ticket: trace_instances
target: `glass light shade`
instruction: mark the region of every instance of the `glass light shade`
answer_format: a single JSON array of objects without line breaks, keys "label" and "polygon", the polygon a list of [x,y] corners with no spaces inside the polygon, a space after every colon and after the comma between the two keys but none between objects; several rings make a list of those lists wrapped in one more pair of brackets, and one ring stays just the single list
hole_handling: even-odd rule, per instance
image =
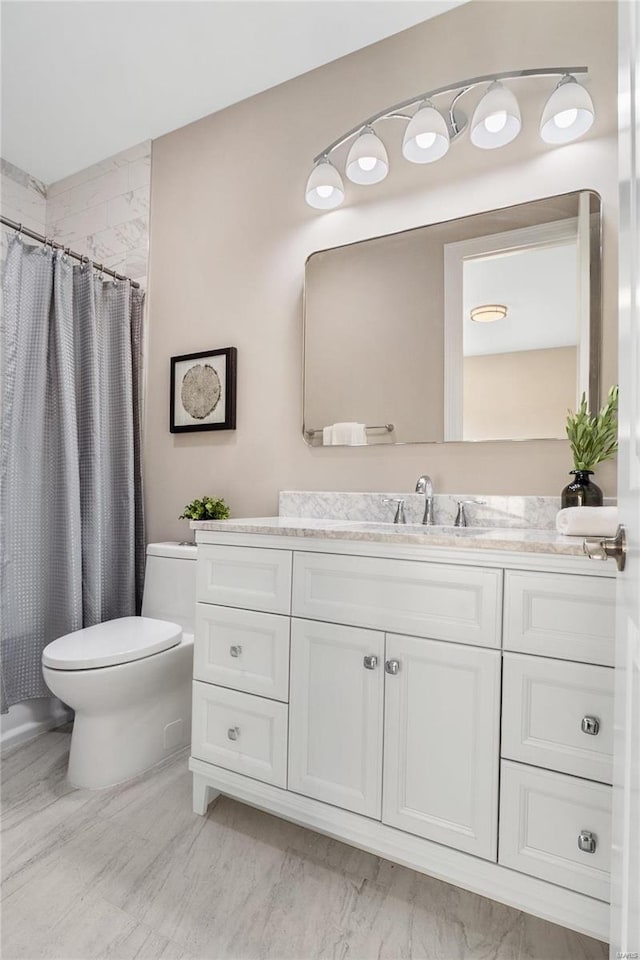
[{"label": "glass light shade", "polygon": [[352,182],[360,184],[371,184],[379,182],[385,178],[388,172],[389,166],[387,151],[381,140],[372,131],[366,131],[358,136],[352,145],[347,156],[346,169],[347,176]]},{"label": "glass light shade", "polygon": [[484,304],[471,309],[470,314],[471,320],[475,322],[486,323],[494,322],[498,320],[506,318],[507,314],[507,306],[500,304]]},{"label": "glass light shade", "polygon": [[450,144],[449,131],[445,120],[432,104],[428,104],[417,111],[408,124],[404,136],[402,150],[405,159],[414,163],[428,163],[436,161],[446,154]]},{"label": "glass light shade", "polygon": [[316,209],[332,209],[340,205],[344,199],[344,187],[342,179],[338,171],[331,162],[325,160],[316,164],[308,179],[305,192],[305,197],[307,204]]},{"label": "glass light shade", "polygon": [[474,112],[471,123],[471,140],[474,145],[484,149],[491,149],[503,146],[515,139],[521,128],[521,118],[519,106],[516,98],[513,93],[498,81],[494,81],[490,86],[478,104]]},{"label": "glass light shade", "polygon": [[540,123],[540,136],[546,143],[566,143],[576,139],[588,131],[593,123],[595,114],[593,103],[588,92],[574,77],[562,79],[550,96],[544,108]]}]

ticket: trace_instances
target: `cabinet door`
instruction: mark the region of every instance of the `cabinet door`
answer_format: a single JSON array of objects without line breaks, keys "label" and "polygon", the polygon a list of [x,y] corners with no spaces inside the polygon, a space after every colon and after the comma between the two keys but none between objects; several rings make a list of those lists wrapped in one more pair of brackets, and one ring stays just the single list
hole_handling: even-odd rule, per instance
[{"label": "cabinet door", "polygon": [[500,654],[496,651],[387,634],[386,649],[387,667],[398,671],[386,674],[384,764],[383,822],[406,831],[491,860],[497,859],[500,678]]},{"label": "cabinet door", "polygon": [[293,619],[291,633],[289,760],[289,790],[377,819],[381,817],[381,768],[383,723],[384,651],[384,633],[320,622]]}]

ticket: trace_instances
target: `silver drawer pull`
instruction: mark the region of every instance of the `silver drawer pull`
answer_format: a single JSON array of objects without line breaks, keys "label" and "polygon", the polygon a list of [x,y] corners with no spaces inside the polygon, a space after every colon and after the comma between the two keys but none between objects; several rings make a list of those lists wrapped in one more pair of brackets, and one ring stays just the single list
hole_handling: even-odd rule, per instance
[{"label": "silver drawer pull", "polygon": [[578,838],[578,846],[581,851],[592,854],[596,852],[597,838],[593,833],[585,830],[580,832]]},{"label": "silver drawer pull", "polygon": [[600,726],[600,722],[598,718],[590,716],[584,716],[581,722],[581,729],[583,733],[596,736],[599,732]]},{"label": "silver drawer pull", "polygon": [[240,734],[240,728],[236,726],[228,729],[227,734],[229,740],[236,741]]},{"label": "silver drawer pull", "polygon": [[367,655],[363,657],[363,662],[365,669],[373,670],[377,667],[378,661],[378,657],[374,655]]},{"label": "silver drawer pull", "polygon": [[239,645],[231,645],[230,648],[230,654],[232,658],[237,658],[241,656],[242,652],[242,647]]},{"label": "silver drawer pull", "polygon": [[392,659],[393,660],[387,660],[385,664],[385,669],[388,674],[393,675],[397,675],[400,669],[400,662]]}]

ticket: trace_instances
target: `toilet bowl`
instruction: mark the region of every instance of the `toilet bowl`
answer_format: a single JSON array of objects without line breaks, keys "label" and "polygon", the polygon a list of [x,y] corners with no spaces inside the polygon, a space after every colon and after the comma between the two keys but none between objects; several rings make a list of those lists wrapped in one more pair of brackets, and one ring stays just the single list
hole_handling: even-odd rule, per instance
[{"label": "toilet bowl", "polygon": [[169,543],[148,545],[142,616],[115,619],[62,636],[44,648],[42,661],[44,678],[51,692],[75,711],[67,778],[75,786],[95,789],[122,783],[158,763],[190,742],[196,547]]}]

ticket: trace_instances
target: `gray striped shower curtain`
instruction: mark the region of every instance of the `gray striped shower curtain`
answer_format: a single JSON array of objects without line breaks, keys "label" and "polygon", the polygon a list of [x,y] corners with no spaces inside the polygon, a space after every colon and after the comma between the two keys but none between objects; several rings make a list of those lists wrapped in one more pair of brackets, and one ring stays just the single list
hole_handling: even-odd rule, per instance
[{"label": "gray striped shower curtain", "polygon": [[63,253],[48,246],[29,246],[17,235],[10,240],[3,278],[2,366],[2,426],[0,476],[0,641],[1,645],[0,706],[2,712],[21,700],[50,695],[42,677],[41,654],[45,644],[69,631],[139,611],[144,571],[144,543],[140,449],[143,294],[125,281],[103,282],[89,265],[74,265]]}]

